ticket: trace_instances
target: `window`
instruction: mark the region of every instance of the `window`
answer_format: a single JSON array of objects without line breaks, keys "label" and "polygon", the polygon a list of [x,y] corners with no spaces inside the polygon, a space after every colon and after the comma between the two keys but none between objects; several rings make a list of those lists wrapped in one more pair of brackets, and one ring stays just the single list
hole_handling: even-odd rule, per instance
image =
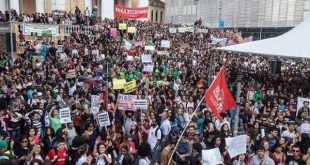
[{"label": "window", "polygon": [[160,22],[163,22],[163,11],[161,11],[160,14]]},{"label": "window", "polygon": [[151,10],[151,21],[155,20],[153,18],[154,12],[155,11]]},{"label": "window", "polygon": [[155,17],[155,21],[158,22],[158,11],[156,11]]}]

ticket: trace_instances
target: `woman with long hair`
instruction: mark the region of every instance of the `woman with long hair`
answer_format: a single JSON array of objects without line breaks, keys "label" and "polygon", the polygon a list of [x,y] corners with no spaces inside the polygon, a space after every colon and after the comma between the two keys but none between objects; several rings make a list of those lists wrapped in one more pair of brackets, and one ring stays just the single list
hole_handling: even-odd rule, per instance
[{"label": "woman with long hair", "polygon": [[37,131],[35,127],[33,127],[29,129],[28,134],[28,139],[31,145],[32,145],[36,144],[40,142],[40,137],[41,136],[37,135]]},{"label": "woman with long hair", "polygon": [[143,141],[142,134],[139,129],[137,125],[137,123],[133,122],[131,125],[130,134],[131,138],[135,145],[135,148],[139,148],[138,147]]},{"label": "woman with long hair", "polygon": [[284,152],[282,151],[282,147],[279,143],[274,146],[274,151],[271,158],[274,160],[275,164],[276,165],[284,165],[286,161],[286,156]]},{"label": "woman with long hair", "polygon": [[93,155],[95,160],[95,165],[104,165],[111,164],[112,162],[112,158],[110,154],[108,153],[107,152],[107,148],[105,144],[103,143],[105,142],[100,142],[100,139],[98,138],[95,143],[93,151]]},{"label": "woman with long hair", "polygon": [[34,160],[40,160],[43,164],[43,162],[45,159],[45,154],[44,156],[43,151],[40,145],[38,144],[34,144],[30,153],[28,154],[27,159],[27,165],[28,165]]},{"label": "woman with long hair", "polygon": [[93,148],[98,134],[95,128],[94,127],[93,123],[89,122],[85,124],[83,136],[85,136],[87,140],[87,143],[90,149],[92,150]]},{"label": "woman with long hair", "polygon": [[49,150],[53,148],[54,147],[56,143],[56,139],[55,134],[52,128],[51,127],[47,127],[45,132],[45,136],[43,137],[42,141],[44,145],[44,153],[47,154]]}]

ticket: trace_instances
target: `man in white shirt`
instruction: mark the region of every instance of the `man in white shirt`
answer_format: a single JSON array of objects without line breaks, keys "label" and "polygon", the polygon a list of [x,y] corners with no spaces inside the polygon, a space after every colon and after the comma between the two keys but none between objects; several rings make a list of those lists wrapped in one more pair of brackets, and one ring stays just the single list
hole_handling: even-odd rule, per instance
[{"label": "man in white shirt", "polygon": [[158,162],[159,157],[161,148],[160,149],[160,144],[162,136],[162,132],[157,123],[156,119],[153,119],[151,122],[152,125],[148,133],[148,137],[147,141],[150,145],[152,150],[152,159],[154,162]]},{"label": "man in white shirt", "polygon": [[283,131],[281,135],[281,137],[286,137],[290,139],[288,140],[292,140],[297,137],[295,130],[295,124],[296,123],[293,122],[289,123],[288,130]]},{"label": "man in white shirt", "polygon": [[168,116],[167,112],[163,112],[162,115],[162,122],[160,127],[162,131],[163,135],[162,142],[163,145],[161,146],[163,146],[165,142],[168,137],[169,134],[171,130],[171,124],[168,118]]}]

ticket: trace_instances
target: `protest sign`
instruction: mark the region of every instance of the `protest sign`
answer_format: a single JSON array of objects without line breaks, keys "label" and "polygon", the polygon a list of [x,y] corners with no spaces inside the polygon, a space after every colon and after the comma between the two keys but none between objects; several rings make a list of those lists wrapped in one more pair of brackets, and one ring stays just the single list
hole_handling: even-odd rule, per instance
[{"label": "protest sign", "polygon": [[161,43],[161,47],[166,48],[170,48],[170,41],[168,40],[162,40]]},{"label": "protest sign", "polygon": [[310,134],[310,123],[302,123],[301,126],[301,133],[303,133]]},{"label": "protest sign", "polygon": [[111,123],[109,117],[108,112],[102,112],[104,113],[99,113],[98,115],[98,119],[100,127],[103,127],[111,125]]},{"label": "protest sign", "polygon": [[128,7],[117,4],[115,4],[114,15],[117,18],[134,19],[147,18],[148,16],[149,7]]},{"label": "protest sign", "polygon": [[169,52],[167,51],[158,51],[157,54],[160,55],[164,55],[169,56]]},{"label": "protest sign", "polygon": [[127,32],[130,33],[136,33],[137,30],[136,27],[128,27]]},{"label": "protest sign", "polygon": [[130,50],[132,47],[132,42],[131,44],[128,40],[124,39],[123,40],[124,44],[124,48],[127,50]]},{"label": "protest sign", "polygon": [[152,63],[152,55],[148,54],[145,54],[141,56],[141,59],[142,63]]},{"label": "protest sign", "polygon": [[246,147],[247,135],[241,135],[239,136],[238,136],[226,138],[225,139],[226,144],[228,152],[231,158],[235,157],[236,156],[241,154],[246,153]]},{"label": "protest sign", "polygon": [[59,114],[60,120],[63,125],[63,123],[67,123],[71,122],[71,115],[69,107],[65,107],[67,108],[63,108],[59,110]]},{"label": "protest sign", "polygon": [[64,45],[58,45],[56,46],[57,52],[62,53],[64,50]]},{"label": "protest sign", "polygon": [[214,165],[223,164],[222,157],[221,159],[221,154],[219,148],[213,148],[215,149],[206,150],[202,150],[202,157],[203,165]]},{"label": "protest sign", "polygon": [[195,28],[193,27],[187,27],[186,26],[185,31],[188,32],[194,33],[195,32]]},{"label": "protest sign", "polygon": [[136,80],[131,80],[133,81],[130,81],[124,84],[124,91],[125,93],[129,93],[135,91],[136,89]]},{"label": "protest sign", "polygon": [[97,95],[91,95],[91,107],[100,107],[101,100],[101,96]]},{"label": "protest sign", "polygon": [[134,111],[136,110],[133,104],[133,103],[137,98],[137,96],[135,95],[127,95],[119,94],[118,97],[117,101],[118,107],[121,110],[129,110]]},{"label": "protest sign", "polygon": [[136,42],[135,43],[135,47],[139,46],[143,47],[145,45],[145,41],[138,41]]},{"label": "protest sign", "polygon": [[146,45],[145,47],[145,51],[146,50],[154,51],[155,50],[155,46],[150,45]]},{"label": "protest sign", "polygon": [[297,116],[299,111],[304,105],[303,106],[304,102],[305,102],[309,101],[307,102],[310,103],[310,98],[308,98],[298,97],[297,100],[297,107],[296,116]]},{"label": "protest sign", "polygon": [[113,79],[112,81],[113,89],[124,89],[124,85],[126,82],[126,80],[124,79]]},{"label": "protest sign", "polygon": [[197,33],[208,33],[208,29],[197,29]]},{"label": "protest sign", "polygon": [[115,28],[111,28],[110,31],[110,36],[115,37],[117,36],[117,29]]},{"label": "protest sign", "polygon": [[70,69],[72,70],[68,70],[66,76],[67,79],[76,78],[77,74],[76,76],[76,72],[75,69]]},{"label": "protest sign", "polygon": [[154,67],[153,64],[149,63],[148,64],[144,64],[143,68],[143,72],[153,72]]},{"label": "protest sign", "polygon": [[127,55],[127,56],[126,60],[129,61],[133,61],[133,59],[134,61],[133,56]]},{"label": "protest sign", "polygon": [[187,28],[180,27],[179,29],[178,27],[178,32],[181,33],[185,33],[186,29]]},{"label": "protest sign", "polygon": [[127,24],[125,23],[120,23],[119,26],[119,30],[126,30],[127,28]]},{"label": "protest sign", "polygon": [[148,106],[147,101],[146,99],[139,99],[134,101],[134,105],[136,109],[147,110]]},{"label": "protest sign", "polygon": [[175,28],[169,28],[169,33],[173,34],[177,32],[177,29]]}]

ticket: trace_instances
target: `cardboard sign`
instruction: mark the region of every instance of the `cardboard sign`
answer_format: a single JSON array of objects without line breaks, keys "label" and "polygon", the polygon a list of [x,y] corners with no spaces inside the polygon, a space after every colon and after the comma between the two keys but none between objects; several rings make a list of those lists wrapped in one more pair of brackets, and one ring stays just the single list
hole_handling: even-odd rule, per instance
[{"label": "cardboard sign", "polygon": [[133,81],[130,81],[124,84],[124,91],[125,93],[129,93],[135,91],[136,89],[136,80],[131,80]]},{"label": "cardboard sign", "polygon": [[186,28],[180,27],[179,29],[178,27],[178,32],[181,33],[185,33],[186,32]]},{"label": "cardboard sign", "polygon": [[127,24],[125,23],[120,23],[119,26],[119,30],[126,30],[127,28]]},{"label": "cardboard sign", "polygon": [[169,28],[169,33],[173,34],[177,32],[177,29],[175,28]]},{"label": "cardboard sign", "polygon": [[126,82],[126,80],[124,79],[113,79],[112,83],[113,87],[113,89],[124,89],[124,85]]},{"label": "cardboard sign", "polygon": [[301,126],[301,133],[303,133],[310,134],[310,123],[302,123]]},{"label": "cardboard sign", "polygon": [[214,165],[223,164],[222,157],[221,159],[221,154],[219,148],[213,148],[215,149],[206,150],[202,150],[202,157],[203,165]]},{"label": "cardboard sign", "polygon": [[161,43],[161,47],[166,48],[170,48],[170,41],[168,40],[162,40]]},{"label": "cardboard sign", "polygon": [[150,45],[146,45],[145,48],[145,50],[154,51],[155,50],[155,46]]},{"label": "cardboard sign", "polygon": [[298,97],[297,100],[297,107],[296,116],[297,116],[300,109],[305,105],[302,104],[306,101],[308,101],[310,104],[310,98],[308,98]]},{"label": "cardboard sign", "polygon": [[154,67],[153,64],[149,63],[148,64],[144,64],[143,68],[143,72],[153,72]]},{"label": "cardboard sign", "polygon": [[65,107],[67,108],[63,108],[59,110],[59,114],[61,123],[64,124],[62,123],[67,123],[71,122],[71,115],[69,107]]},{"label": "cardboard sign", "polygon": [[127,95],[119,94],[118,97],[117,101],[118,105],[118,108],[121,110],[127,110],[134,111],[136,110],[133,104],[133,103],[137,98],[137,96],[135,95]]},{"label": "cardboard sign", "polygon": [[110,36],[115,37],[117,36],[117,29],[115,28],[111,28],[110,31]]},{"label": "cardboard sign", "polygon": [[142,55],[141,58],[142,63],[152,63],[153,62],[152,59],[152,55],[148,54],[144,54],[146,55]]},{"label": "cardboard sign", "polygon": [[130,33],[136,33],[137,30],[136,27],[128,27],[127,32]]},{"label": "cardboard sign", "polygon": [[137,109],[146,110],[148,109],[148,103],[146,99],[138,99],[140,100],[135,100],[134,103],[135,108]]},{"label": "cardboard sign", "polygon": [[226,145],[228,149],[227,149],[230,156],[232,158],[241,154],[246,153],[246,147],[247,135],[241,135],[239,136],[232,137],[226,138],[225,139]]},{"label": "cardboard sign", "polygon": [[104,113],[99,113],[98,115],[98,119],[100,127],[103,127],[111,125],[111,123],[109,117],[108,112],[102,112]]},{"label": "cardboard sign", "polygon": [[101,96],[97,95],[91,95],[91,107],[100,107],[101,100]]}]

